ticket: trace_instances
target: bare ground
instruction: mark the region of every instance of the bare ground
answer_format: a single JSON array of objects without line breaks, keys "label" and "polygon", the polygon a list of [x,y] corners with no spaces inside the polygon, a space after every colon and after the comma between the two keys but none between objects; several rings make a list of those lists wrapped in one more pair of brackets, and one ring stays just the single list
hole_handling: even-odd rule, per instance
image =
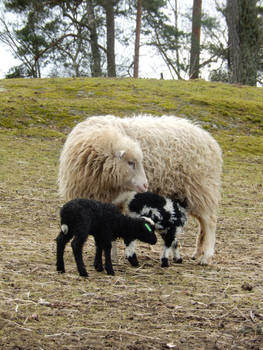
[{"label": "bare ground", "polygon": [[91,237],[85,247],[85,260],[89,274],[89,279],[80,278],[77,273],[70,246],[65,251],[66,274],[58,275],[55,270],[55,238],[58,233],[58,210],[61,203],[58,198],[56,182],[57,164],[61,141],[53,141],[19,138],[1,135],[0,147],[0,296],[0,348],[5,350],[48,349],[78,350],[93,349],[123,349],[134,350],[157,349],[196,350],[263,349],[263,199],[263,160],[258,157],[241,158],[237,155],[225,154],[225,161],[223,181],[223,197],[219,212],[215,259],[212,265],[206,267],[200,266],[190,258],[195,244],[197,225],[191,220],[180,240],[183,264],[173,264],[165,270],[160,267],[159,259],[161,240],[153,248],[139,243],[138,256],[141,264],[139,268],[131,268],[123,255],[123,243],[119,242],[119,260],[115,267],[116,276],[112,277],[96,272],[93,267],[94,244]]}]

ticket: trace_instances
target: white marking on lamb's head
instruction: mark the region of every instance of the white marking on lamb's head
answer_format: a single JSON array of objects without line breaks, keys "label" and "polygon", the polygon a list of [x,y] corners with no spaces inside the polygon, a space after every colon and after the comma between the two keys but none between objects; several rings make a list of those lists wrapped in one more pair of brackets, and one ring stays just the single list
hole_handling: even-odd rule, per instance
[{"label": "white marking on lamb's head", "polygon": [[145,204],[141,211],[141,215],[146,215],[147,217],[151,216],[152,219],[158,221],[162,220],[162,217],[160,212],[157,208],[149,207],[146,205]]},{"label": "white marking on lamb's head", "polygon": [[143,219],[147,221],[153,226],[155,227],[155,223],[154,222],[151,218],[144,216],[142,216]]}]

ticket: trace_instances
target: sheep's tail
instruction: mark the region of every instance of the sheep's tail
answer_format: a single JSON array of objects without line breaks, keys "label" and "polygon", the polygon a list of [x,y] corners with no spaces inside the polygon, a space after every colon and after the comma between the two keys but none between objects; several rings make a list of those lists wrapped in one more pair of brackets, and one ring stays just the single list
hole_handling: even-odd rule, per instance
[{"label": "sheep's tail", "polygon": [[65,236],[66,235],[67,235],[69,230],[68,225],[64,224],[62,224],[61,226],[61,230]]}]

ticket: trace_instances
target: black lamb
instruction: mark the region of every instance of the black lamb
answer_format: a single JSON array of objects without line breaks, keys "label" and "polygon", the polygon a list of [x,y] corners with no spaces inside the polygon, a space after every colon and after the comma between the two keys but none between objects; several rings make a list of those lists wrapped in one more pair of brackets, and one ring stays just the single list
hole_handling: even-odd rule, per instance
[{"label": "black lamb", "polygon": [[[182,200],[165,197],[155,193],[149,192],[138,193],[134,192],[124,192],[116,198],[113,202],[124,214],[133,217],[142,217],[142,216],[151,218],[155,224],[156,231],[158,230],[164,242],[164,248],[161,257],[161,267],[168,267],[168,260],[171,249],[172,250],[175,263],[182,263],[182,259],[179,252],[178,245],[177,234],[182,232],[182,230],[187,220],[187,199]],[[135,266],[139,265],[135,251],[135,241],[131,241],[129,245],[126,245],[126,255],[131,265]]]},{"label": "black lamb", "polygon": [[65,273],[64,261],[63,257],[66,244],[74,237],[71,244],[78,270],[80,276],[88,276],[83,260],[82,251],[83,246],[89,235],[94,236],[96,247],[96,253],[94,262],[94,266],[97,271],[103,271],[102,256],[102,251],[104,251],[105,257],[105,269],[108,275],[114,275],[111,259],[111,252],[112,242],[119,237],[123,238],[126,246],[136,239],[138,239],[146,243],[155,244],[157,240],[154,230],[154,225],[152,221],[147,218],[133,218],[123,215],[113,204],[107,203],[102,203],[94,200],[82,199],[75,199],[66,203],[60,210],[61,226],[61,230],[56,239],[57,245],[57,272]]}]

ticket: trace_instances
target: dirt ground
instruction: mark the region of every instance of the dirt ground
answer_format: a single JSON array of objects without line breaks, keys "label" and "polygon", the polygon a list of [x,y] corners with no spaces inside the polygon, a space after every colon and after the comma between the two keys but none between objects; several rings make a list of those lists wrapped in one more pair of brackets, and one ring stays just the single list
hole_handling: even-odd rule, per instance
[{"label": "dirt ground", "polygon": [[132,268],[124,257],[123,242],[118,242],[119,261],[114,266],[116,275],[112,277],[95,271],[93,267],[94,245],[91,237],[86,244],[84,257],[89,275],[89,279],[79,278],[70,245],[66,249],[65,256],[66,274],[58,275],[55,269],[55,238],[58,233],[58,211],[61,204],[58,198],[56,182],[57,164],[61,141],[39,140],[1,135],[0,150],[0,349],[8,350],[59,349],[68,350],[105,349],[138,350],[158,349],[195,350],[240,350],[263,350],[263,344],[263,185],[263,160],[259,157],[242,158],[232,154],[225,154],[222,199],[218,215],[216,251],[212,265],[204,267],[190,259],[195,244],[197,225],[191,219],[180,241],[183,264],[173,264],[165,269],[160,267],[159,257],[162,245],[161,239],[153,248],[143,244],[138,244],[139,268]]}]

